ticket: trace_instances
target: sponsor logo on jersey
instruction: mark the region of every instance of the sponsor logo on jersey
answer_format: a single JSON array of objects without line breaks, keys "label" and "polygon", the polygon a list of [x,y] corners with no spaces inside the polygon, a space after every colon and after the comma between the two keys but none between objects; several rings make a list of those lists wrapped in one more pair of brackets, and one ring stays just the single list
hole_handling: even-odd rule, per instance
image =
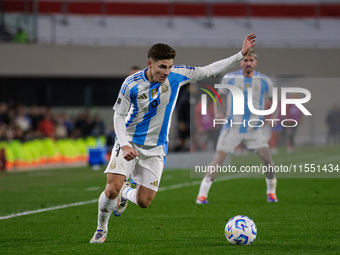
[{"label": "sponsor logo on jersey", "polygon": [[156,89],[152,89],[150,95],[151,93],[151,97],[155,99],[156,98],[158,97],[158,88],[154,88]]},{"label": "sponsor logo on jersey", "polygon": [[169,89],[168,85],[164,83],[161,85],[161,91],[162,93],[166,93]]},{"label": "sponsor logo on jersey", "polygon": [[148,98],[146,94],[147,93],[144,93],[140,96],[136,98],[139,99],[147,99]]}]

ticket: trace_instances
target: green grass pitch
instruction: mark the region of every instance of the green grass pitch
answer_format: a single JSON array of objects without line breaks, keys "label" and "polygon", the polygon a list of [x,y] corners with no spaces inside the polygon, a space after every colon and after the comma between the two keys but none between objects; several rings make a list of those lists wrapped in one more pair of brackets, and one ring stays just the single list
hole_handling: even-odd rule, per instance
[{"label": "green grass pitch", "polygon": [[[90,244],[89,242],[96,228],[97,220],[97,203],[91,200],[97,199],[105,186],[106,178],[102,171],[93,171],[87,167],[82,168],[40,170],[14,173],[0,172],[0,254],[162,254],[340,254],[340,178],[279,178],[277,191],[279,203],[269,205],[266,201],[264,178],[247,178],[215,181],[210,192],[208,205],[196,205],[195,200],[199,186],[199,179],[190,179],[189,170],[178,170],[164,171],[159,192],[149,208],[143,210],[131,203],[121,217],[111,216],[107,241],[103,244]],[[239,214],[247,215],[255,221],[259,232],[254,243],[249,246],[236,246],[229,244],[224,235],[224,226],[230,218]],[[310,147],[300,149],[294,154],[281,154],[273,157],[275,162],[298,163],[302,160],[339,164],[340,147]],[[1,219],[6,216],[27,211],[35,211],[85,201],[91,201],[85,204],[5,219]],[[233,160],[234,164],[261,164],[254,156],[240,157]],[[340,173],[334,173],[334,177],[339,177]]]}]

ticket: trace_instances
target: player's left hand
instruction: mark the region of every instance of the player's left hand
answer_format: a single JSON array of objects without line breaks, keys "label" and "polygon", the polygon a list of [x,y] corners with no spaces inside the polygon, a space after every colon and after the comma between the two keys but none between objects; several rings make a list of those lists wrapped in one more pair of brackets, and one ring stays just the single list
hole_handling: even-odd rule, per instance
[{"label": "player's left hand", "polygon": [[243,57],[247,57],[249,54],[251,49],[256,46],[256,34],[254,33],[247,35],[244,40],[242,49],[242,53]]}]

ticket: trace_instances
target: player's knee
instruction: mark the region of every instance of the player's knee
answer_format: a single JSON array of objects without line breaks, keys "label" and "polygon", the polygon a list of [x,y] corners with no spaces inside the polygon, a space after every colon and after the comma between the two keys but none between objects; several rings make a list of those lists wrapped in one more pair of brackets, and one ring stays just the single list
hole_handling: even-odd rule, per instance
[{"label": "player's knee", "polygon": [[137,203],[141,208],[145,208],[149,207],[153,199],[152,197],[146,196],[148,197],[139,198],[137,199]]},{"label": "player's knee", "polygon": [[141,185],[137,189],[136,201],[139,207],[140,206],[141,208],[145,208],[149,207],[155,196],[156,195],[156,191],[154,191],[146,187]]},{"label": "player's knee", "polygon": [[137,205],[138,203],[139,207],[144,208],[150,207],[148,206],[150,205],[152,201],[148,200],[139,200],[138,202],[137,200]]},{"label": "player's knee", "polygon": [[138,203],[139,207],[144,208],[145,208],[149,207],[150,203],[143,201],[144,202],[140,202]]},{"label": "player's knee", "polygon": [[107,185],[105,195],[106,193],[106,196],[110,199],[115,199],[118,195],[120,191],[120,188],[115,185]]}]

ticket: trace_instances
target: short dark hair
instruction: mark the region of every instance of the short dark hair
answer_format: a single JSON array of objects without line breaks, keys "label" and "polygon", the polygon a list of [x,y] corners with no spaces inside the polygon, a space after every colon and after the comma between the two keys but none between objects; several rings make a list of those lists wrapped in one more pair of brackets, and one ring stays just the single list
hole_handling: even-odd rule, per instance
[{"label": "short dark hair", "polygon": [[148,51],[148,59],[151,58],[154,60],[170,59],[174,59],[176,55],[176,51],[171,47],[168,45],[160,43],[152,45]]}]

